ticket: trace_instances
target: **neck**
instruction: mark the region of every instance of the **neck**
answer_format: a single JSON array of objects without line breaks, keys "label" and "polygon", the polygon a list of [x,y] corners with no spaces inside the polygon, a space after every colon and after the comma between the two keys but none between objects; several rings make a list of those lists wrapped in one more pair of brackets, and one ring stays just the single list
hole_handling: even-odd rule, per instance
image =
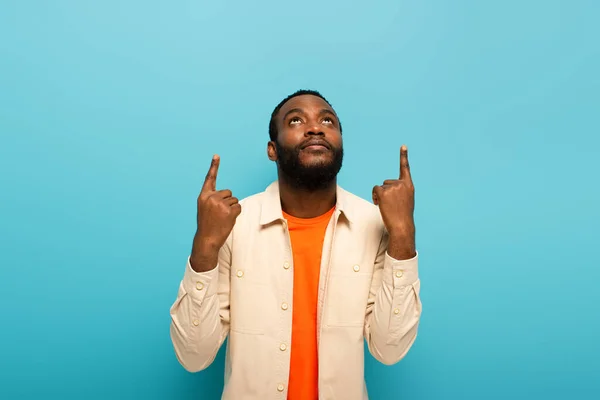
[{"label": "neck", "polygon": [[288,214],[298,218],[313,218],[324,214],[336,205],[336,197],[337,181],[335,179],[324,187],[314,190],[310,190],[296,187],[280,173],[278,178],[280,195],[282,210]]}]

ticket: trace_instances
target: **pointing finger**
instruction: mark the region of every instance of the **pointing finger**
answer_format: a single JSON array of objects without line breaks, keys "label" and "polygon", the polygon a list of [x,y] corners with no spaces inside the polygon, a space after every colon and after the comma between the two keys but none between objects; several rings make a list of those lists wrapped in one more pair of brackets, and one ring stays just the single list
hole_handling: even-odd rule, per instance
[{"label": "pointing finger", "polygon": [[408,158],[408,153],[407,146],[403,145],[400,150],[400,178],[401,180],[406,179],[411,180],[410,169]]},{"label": "pointing finger", "polygon": [[216,191],[216,183],[218,170],[220,162],[220,158],[218,155],[214,155],[212,159],[210,167],[208,172],[205,178],[205,181],[202,188],[202,192],[211,191]]}]

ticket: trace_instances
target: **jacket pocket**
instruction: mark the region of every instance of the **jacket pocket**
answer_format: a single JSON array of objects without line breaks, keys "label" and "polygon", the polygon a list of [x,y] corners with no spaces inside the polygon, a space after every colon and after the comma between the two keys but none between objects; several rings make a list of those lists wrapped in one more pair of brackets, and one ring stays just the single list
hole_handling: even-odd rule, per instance
[{"label": "jacket pocket", "polygon": [[268,315],[266,315],[268,308],[268,293],[269,289],[266,284],[256,282],[246,279],[241,279],[231,286],[233,287],[230,293],[230,319],[231,317],[230,329],[235,332],[256,335],[263,335],[265,332]]},{"label": "jacket pocket", "polygon": [[354,273],[350,274],[331,274],[327,284],[327,293],[325,299],[325,323],[330,326],[363,326],[372,275],[369,273]]}]

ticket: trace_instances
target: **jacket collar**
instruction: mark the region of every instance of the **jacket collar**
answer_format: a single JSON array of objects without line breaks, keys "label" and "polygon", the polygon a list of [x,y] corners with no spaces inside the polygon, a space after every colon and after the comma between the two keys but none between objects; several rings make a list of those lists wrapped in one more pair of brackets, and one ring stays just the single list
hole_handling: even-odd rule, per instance
[{"label": "jacket collar", "polygon": [[[278,181],[274,181],[265,190],[261,206],[260,223],[262,226],[273,222],[277,220],[284,220],[282,212]],[[352,221],[351,216],[352,213],[351,209],[349,193],[338,185],[336,191],[336,211],[343,215],[350,223]]]}]

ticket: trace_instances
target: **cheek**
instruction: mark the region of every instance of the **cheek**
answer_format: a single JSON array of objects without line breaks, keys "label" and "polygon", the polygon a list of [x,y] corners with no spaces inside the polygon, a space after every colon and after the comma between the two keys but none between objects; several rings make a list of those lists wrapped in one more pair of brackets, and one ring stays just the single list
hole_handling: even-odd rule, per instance
[{"label": "cheek", "polygon": [[326,135],[326,139],[334,146],[338,148],[342,148],[343,141],[342,137],[338,131],[334,131],[336,132],[331,132],[330,134]]},{"label": "cheek", "polygon": [[280,131],[278,138],[278,142],[283,146],[288,148],[292,148],[296,146],[304,140],[304,133],[299,129],[295,129],[291,127]]}]

